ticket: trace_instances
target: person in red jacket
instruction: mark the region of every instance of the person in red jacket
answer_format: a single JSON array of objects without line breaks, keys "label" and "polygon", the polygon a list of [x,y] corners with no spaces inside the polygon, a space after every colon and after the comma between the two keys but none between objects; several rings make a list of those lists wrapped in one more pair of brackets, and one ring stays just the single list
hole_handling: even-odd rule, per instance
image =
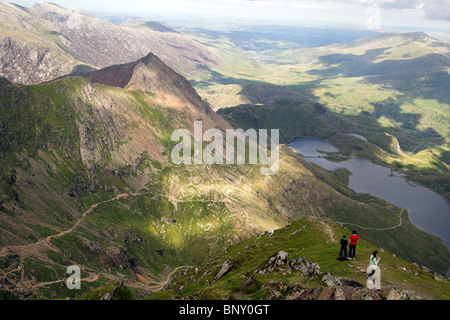
[{"label": "person in red jacket", "polygon": [[356,247],[357,243],[359,239],[360,238],[356,235],[356,231],[353,231],[353,235],[350,237],[349,252],[349,259],[355,259]]}]

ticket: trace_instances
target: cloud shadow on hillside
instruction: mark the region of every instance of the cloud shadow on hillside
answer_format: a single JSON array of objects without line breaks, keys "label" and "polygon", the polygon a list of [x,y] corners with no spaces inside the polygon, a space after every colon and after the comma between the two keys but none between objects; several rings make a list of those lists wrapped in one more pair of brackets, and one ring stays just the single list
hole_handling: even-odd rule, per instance
[{"label": "cloud shadow on hillside", "polygon": [[450,58],[440,54],[428,54],[417,58],[411,59],[374,61],[389,48],[367,50],[364,55],[344,54],[332,54],[319,57],[319,61],[329,68],[322,70],[310,70],[309,74],[321,77],[323,79],[357,77],[363,77],[367,83],[380,85],[392,88],[411,97],[417,98],[434,99],[442,103],[447,103],[450,99],[450,75],[445,70],[445,68],[450,68]]}]

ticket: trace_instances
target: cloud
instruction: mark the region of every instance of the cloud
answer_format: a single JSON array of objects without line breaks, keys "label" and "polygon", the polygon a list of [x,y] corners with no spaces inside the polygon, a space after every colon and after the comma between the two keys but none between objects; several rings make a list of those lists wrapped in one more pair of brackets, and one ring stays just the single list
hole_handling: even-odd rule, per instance
[{"label": "cloud", "polygon": [[388,9],[412,9],[421,10],[425,12],[425,18],[432,20],[445,20],[450,21],[450,2],[447,0],[398,0],[392,1],[380,1],[379,5],[383,8]]},{"label": "cloud", "polygon": [[446,2],[433,2],[435,3],[426,4],[424,5],[424,9],[426,13],[426,17],[429,19],[434,20],[443,20],[450,21],[450,3]]},{"label": "cloud", "polygon": [[250,2],[252,3],[251,4],[255,6],[264,7],[273,7],[277,6],[277,3],[274,1],[254,0]]},{"label": "cloud", "polygon": [[312,9],[327,10],[331,10],[333,9],[332,6],[331,6],[324,4],[319,3],[321,2],[316,3],[310,2],[302,2],[298,1],[298,3],[296,3],[292,4],[293,7],[303,9]]},{"label": "cloud", "polygon": [[388,9],[412,9],[416,8],[417,5],[424,2],[423,0],[422,1],[418,0],[394,0],[386,1],[380,0],[382,1],[375,1],[380,7]]},{"label": "cloud", "polygon": [[[447,0],[337,0],[332,2],[334,5],[343,4],[359,5],[364,6],[377,5],[381,8],[387,10],[416,10],[425,12],[425,17],[430,20],[443,20],[450,21],[450,2]],[[276,2],[288,3],[297,8],[310,9],[330,9],[330,0],[279,0]],[[263,6],[265,2],[267,6],[275,4],[275,0],[242,0]]]}]

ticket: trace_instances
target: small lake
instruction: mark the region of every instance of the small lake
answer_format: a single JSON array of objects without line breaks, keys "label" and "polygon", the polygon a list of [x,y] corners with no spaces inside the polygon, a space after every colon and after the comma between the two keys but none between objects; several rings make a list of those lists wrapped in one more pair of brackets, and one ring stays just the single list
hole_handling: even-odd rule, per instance
[{"label": "small lake", "polygon": [[446,246],[450,248],[450,204],[437,194],[429,189],[407,182],[403,175],[385,167],[374,164],[366,160],[359,158],[354,158],[340,162],[333,162],[320,157],[325,155],[319,151],[338,152],[337,148],[322,140],[313,138],[305,138],[297,138],[290,143],[288,147],[304,156],[306,161],[316,163],[325,169],[333,171],[338,169],[345,168],[351,172],[349,187],[357,193],[367,193],[392,203],[398,207],[406,209],[410,212],[410,220],[412,224],[421,230],[441,238]]}]

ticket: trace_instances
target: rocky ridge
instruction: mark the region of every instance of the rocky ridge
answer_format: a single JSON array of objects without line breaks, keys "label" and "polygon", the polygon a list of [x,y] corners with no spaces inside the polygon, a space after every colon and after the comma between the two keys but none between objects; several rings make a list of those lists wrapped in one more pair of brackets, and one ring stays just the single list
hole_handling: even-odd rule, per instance
[{"label": "rocky ridge", "polygon": [[[255,270],[249,270],[240,276],[245,282],[239,291],[242,296],[246,290],[258,282],[254,275],[255,273],[262,274],[268,274],[280,271],[282,275],[291,274],[292,272],[299,271],[308,279],[318,279],[326,285],[319,287],[310,287],[303,281],[299,281],[290,286],[282,280],[272,280],[265,283],[261,284],[261,290],[265,291],[264,300],[414,300],[415,293],[410,290],[402,290],[393,286],[384,286],[380,289],[376,290],[370,290],[358,281],[333,275],[328,271],[324,272],[320,272],[320,266],[315,262],[306,260],[304,256],[298,259],[289,259],[289,254],[283,251],[280,251],[271,257]],[[221,269],[216,275],[212,285],[228,273],[234,266],[233,261],[227,260],[222,264]],[[175,276],[164,289],[182,290],[184,286],[178,287],[173,283],[177,281]],[[181,299],[185,300],[192,300],[204,293],[200,291]],[[177,275],[184,275],[188,274],[186,270]],[[208,274],[208,271],[200,277],[198,281]],[[225,295],[224,300],[230,297]],[[198,274],[198,268],[194,271]]]},{"label": "rocky ridge", "polygon": [[[190,113],[197,113],[191,117],[196,120],[201,119],[205,122],[204,127],[211,128],[217,126],[224,128],[232,128],[221,117],[217,116],[207,104],[202,99],[193,88],[187,79],[173,70],[164,63],[154,53],[149,54],[135,62],[119,65],[115,65],[96,71],[83,74],[82,76],[92,83],[97,83],[105,85],[136,90],[140,90],[146,92],[156,93],[157,99],[169,105],[173,108],[182,109],[188,108]],[[193,128],[193,122],[190,127]]]},{"label": "rocky ridge", "polygon": [[[358,260],[343,260],[338,257],[340,244],[333,239],[333,234],[348,232],[332,222],[320,219],[304,218],[293,221],[287,226],[272,233],[270,231],[233,245],[203,264],[181,270],[173,274],[162,292],[155,293],[149,297],[156,300],[162,297],[187,300],[219,300],[223,299],[240,300],[409,300],[436,299],[426,288],[425,283],[434,288],[446,288],[449,284],[448,279],[437,279],[432,272],[424,270],[415,264],[405,262],[394,255],[361,239],[359,243]],[[382,256],[380,289],[369,289],[366,270],[368,263],[363,257],[368,256],[375,250],[379,250]]]},{"label": "rocky ridge", "polygon": [[204,46],[193,40],[189,36],[176,32],[158,31],[144,25],[136,26],[129,26],[117,25],[100,18],[95,17],[77,8],[66,9],[52,3],[40,2],[28,8],[5,2],[0,2],[0,21],[5,21],[0,26],[0,75],[18,83],[26,84],[39,83],[69,74],[79,74],[93,68],[103,68],[111,65],[135,61],[152,51],[156,54],[166,63],[179,72],[185,74],[194,74],[202,68],[218,62],[218,58]]}]

